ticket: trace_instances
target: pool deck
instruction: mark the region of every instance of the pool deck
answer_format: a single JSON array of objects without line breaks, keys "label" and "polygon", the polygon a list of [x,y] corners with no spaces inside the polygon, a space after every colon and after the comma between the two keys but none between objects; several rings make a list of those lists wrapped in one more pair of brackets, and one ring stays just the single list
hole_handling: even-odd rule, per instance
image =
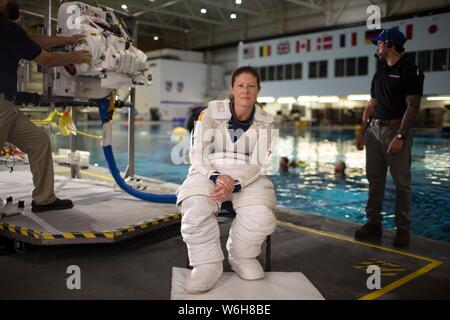
[{"label": "pool deck", "polygon": [[[28,240],[25,253],[14,253],[0,257],[0,299],[170,299],[172,267],[186,267],[186,248],[180,235],[179,215],[174,205],[149,204],[114,190],[112,179],[105,168],[92,167],[81,171],[83,180],[69,180],[70,168],[56,166],[57,195],[64,197],[74,193],[75,211],[46,212],[32,216],[27,207],[26,215],[36,229],[42,227],[51,229],[45,234],[21,230],[17,224],[11,227],[17,216],[0,220],[4,228],[0,232],[4,236],[15,239]],[[302,272],[326,299],[450,299],[450,244],[414,236],[408,249],[399,249],[392,246],[394,232],[387,229],[381,242],[363,242],[354,240],[353,233],[360,224],[300,212],[283,208],[277,208],[278,227],[272,237],[272,271],[285,272]],[[30,202],[31,178],[26,167],[19,164],[11,176],[4,166],[0,170],[0,197],[6,197],[5,191]],[[81,290],[68,290],[66,284],[67,268],[72,265],[79,266],[82,273]],[[381,290],[368,290],[366,283],[370,275],[365,272],[368,265],[379,265],[381,272]],[[67,221],[77,215],[98,215],[99,219],[91,219],[89,226],[95,228],[95,233]],[[177,186],[150,179],[145,181],[150,191],[173,192]],[[220,219],[221,239],[224,249],[230,223],[228,219]],[[109,221],[113,217],[122,217],[130,212],[139,213],[134,222],[128,217],[119,221]],[[3,182],[15,175],[16,181],[6,188]],[[149,218],[139,216],[140,212],[156,212]],[[133,224],[135,231],[123,236]],[[111,233],[102,237],[98,236],[102,231]],[[231,271],[225,259],[224,270]],[[42,223],[46,218],[53,223]],[[264,258],[262,254],[261,261],[264,266]]]}]

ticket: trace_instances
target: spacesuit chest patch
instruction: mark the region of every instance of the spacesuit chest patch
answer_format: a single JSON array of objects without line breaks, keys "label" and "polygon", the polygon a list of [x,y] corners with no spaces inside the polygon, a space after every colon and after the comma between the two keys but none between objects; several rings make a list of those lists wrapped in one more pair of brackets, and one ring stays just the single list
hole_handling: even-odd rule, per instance
[{"label": "spacesuit chest patch", "polygon": [[216,120],[229,120],[231,117],[230,104],[229,100],[217,100],[215,101],[210,101],[208,105],[209,108],[211,113],[211,117]]}]

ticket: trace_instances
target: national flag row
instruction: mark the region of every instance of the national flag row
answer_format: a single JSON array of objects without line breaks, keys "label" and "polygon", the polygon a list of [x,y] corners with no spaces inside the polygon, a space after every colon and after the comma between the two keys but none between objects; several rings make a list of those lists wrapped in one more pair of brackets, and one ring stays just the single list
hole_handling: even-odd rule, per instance
[{"label": "national flag row", "polygon": [[[338,48],[354,47],[358,45],[358,36],[357,32],[353,32],[349,33],[344,33],[339,35],[337,43],[334,43],[334,37],[331,35],[326,35],[320,36],[315,39],[315,48],[317,51],[333,49],[333,45],[340,47]],[[305,39],[301,40],[296,40],[293,45],[289,40],[280,41],[276,46],[276,53],[279,55],[289,54],[293,50],[298,54],[306,52],[309,52],[314,49],[311,39]],[[243,54],[244,59],[252,59],[257,56],[262,57],[268,57],[273,54],[272,45],[263,45],[259,46],[259,52],[256,52],[255,46],[250,46],[244,47]],[[371,44],[370,39],[377,36],[381,30],[367,30],[364,39],[366,45]],[[413,38],[413,24],[408,24],[405,28],[405,36],[409,41]],[[430,25],[428,29],[429,34],[437,32],[437,25]],[[392,28],[398,28],[398,26]]]}]

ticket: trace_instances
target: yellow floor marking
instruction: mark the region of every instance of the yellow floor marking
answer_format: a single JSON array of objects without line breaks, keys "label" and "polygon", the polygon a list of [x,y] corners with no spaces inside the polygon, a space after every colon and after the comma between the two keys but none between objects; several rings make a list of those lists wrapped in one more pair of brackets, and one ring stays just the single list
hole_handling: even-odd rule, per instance
[{"label": "yellow floor marking", "polygon": [[403,251],[393,249],[355,240],[349,237],[325,232],[309,228],[296,225],[295,224],[278,220],[278,224],[289,228],[299,230],[310,233],[340,240],[377,249],[410,257],[429,262],[427,265],[414,272],[399,279],[380,289],[359,298],[358,300],[373,300],[378,298],[385,294],[418,277],[427,273],[442,264],[442,261],[437,260]]}]

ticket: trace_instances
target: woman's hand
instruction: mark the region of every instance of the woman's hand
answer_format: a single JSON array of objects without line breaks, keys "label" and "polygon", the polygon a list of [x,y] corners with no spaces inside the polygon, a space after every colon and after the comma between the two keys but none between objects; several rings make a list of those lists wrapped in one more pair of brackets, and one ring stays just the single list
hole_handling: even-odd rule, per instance
[{"label": "woman's hand", "polygon": [[213,191],[210,197],[211,197],[212,200],[221,202],[226,200],[227,199],[228,199],[232,192],[233,191],[231,191],[220,186],[215,186]]},{"label": "woman's hand", "polygon": [[211,199],[215,201],[223,201],[227,199],[231,194],[234,188],[234,182],[232,178],[230,176],[226,175],[220,175],[216,180],[216,185],[211,195]]},{"label": "woman's hand", "polygon": [[226,175],[220,175],[216,180],[216,186],[218,186],[223,188],[231,192],[233,191],[234,187],[234,181],[230,176]]}]

